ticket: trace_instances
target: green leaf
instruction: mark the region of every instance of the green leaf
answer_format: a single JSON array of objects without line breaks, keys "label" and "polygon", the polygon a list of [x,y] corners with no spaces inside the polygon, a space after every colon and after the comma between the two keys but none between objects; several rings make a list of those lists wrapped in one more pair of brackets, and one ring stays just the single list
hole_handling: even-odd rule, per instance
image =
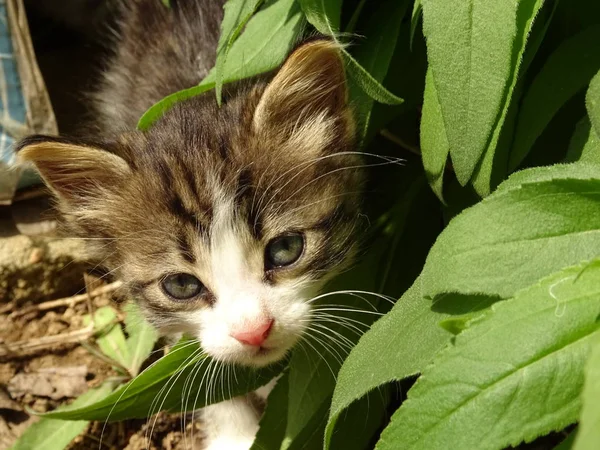
[{"label": "green leaf", "polygon": [[170,0],[161,0],[164,5],[168,8],[170,8],[171,7],[170,2]]},{"label": "green leaf", "polygon": [[390,424],[383,432],[376,448],[380,450],[395,449],[445,449],[449,443],[462,450],[494,450],[527,442],[553,431],[558,431],[577,420],[581,402],[579,397],[584,381],[583,364],[600,336],[598,317],[600,313],[600,262],[565,269],[516,294],[514,298],[494,305],[492,311],[455,338],[454,344],[439,354],[408,393],[408,398],[393,416]]},{"label": "green leaf", "polygon": [[431,302],[421,296],[421,281],[419,277],[413,285],[402,297],[385,317],[374,324],[371,328],[360,340],[357,346],[353,349],[340,370],[332,401],[326,432],[326,448],[328,448],[337,422],[345,409],[374,389],[389,382],[399,380],[420,372],[433,358],[434,354],[449,342],[451,335],[437,325],[444,316],[431,311]]},{"label": "green leaf", "polygon": [[[482,197],[489,195],[492,190],[505,176],[505,170],[509,154],[511,141],[517,114],[517,105],[521,90],[518,86],[518,82],[522,78],[527,66],[523,67],[524,56],[535,20],[545,0],[536,0],[534,1],[520,1],[517,13],[517,34],[514,43],[514,47],[509,78],[499,117],[493,128],[490,139],[484,151],[473,177],[472,184],[476,192]],[[536,52],[548,26],[545,26],[537,42],[533,42],[533,47],[529,46],[529,57]]]},{"label": "green leaf", "polygon": [[423,163],[426,175],[430,185],[437,197],[443,202],[443,181],[446,164],[448,159],[449,149],[448,139],[433,76],[433,72],[429,69],[427,72],[421,123],[421,151]]},{"label": "green leaf", "polygon": [[496,139],[505,117],[516,80],[525,40],[533,19],[541,5],[541,1],[516,2],[508,0],[493,1],[471,0],[456,3],[431,0],[423,0],[423,29],[427,40],[429,64],[433,74],[447,132],[453,166],[458,180],[463,185],[467,184],[491,140]]},{"label": "green leaf", "polygon": [[[341,14],[341,0],[298,0],[308,22],[323,34],[330,36],[337,41],[337,35],[339,31],[340,18]],[[382,103],[393,105],[401,104],[403,100],[390,92],[386,89],[344,49],[342,51],[350,79],[363,89],[365,93],[375,100]]]},{"label": "green leaf", "polygon": [[289,385],[287,372],[285,372],[277,382],[267,399],[267,405],[259,424],[259,429],[253,444],[250,450],[259,450],[276,449],[280,447],[285,434],[287,419],[288,397]]},{"label": "green leaf", "polygon": [[597,339],[592,352],[585,366],[585,381],[582,394],[581,393],[582,408],[579,422],[580,422],[575,440],[574,450],[597,450],[600,443],[600,404],[598,400],[600,399],[600,339]]},{"label": "green leaf", "polygon": [[600,163],[600,139],[596,133],[592,129],[589,118],[586,114],[578,123],[571,139],[565,160],[568,162],[582,161],[583,162]]},{"label": "green leaf", "polygon": [[513,147],[510,157],[509,169],[514,170],[520,164],[531,149],[537,139],[561,107],[579,91],[585,87],[600,68],[600,47],[596,44],[600,39],[600,26],[592,26],[563,42],[549,57],[544,65],[533,81],[523,99],[517,121]]},{"label": "green leaf", "polygon": [[567,265],[594,258],[600,254],[600,171],[598,166],[575,164],[534,169],[509,179],[506,187],[500,186],[497,192],[455,217],[440,236],[430,252],[423,271],[423,295],[432,298],[447,293],[484,294],[506,298],[539,279]]},{"label": "green leaf", "polygon": [[[600,70],[594,77],[590,83],[586,96],[586,105],[589,117],[596,135],[596,138],[600,138]],[[600,66],[600,62],[598,65]]]},{"label": "green leaf", "polygon": [[[39,421],[31,425],[11,448],[11,450],[61,450],[67,447],[72,440],[86,430],[89,422],[85,420],[67,421],[45,418],[41,418]],[[97,388],[89,390],[71,403],[70,407],[75,408],[79,408],[95,402],[105,397],[113,390],[114,386],[112,383],[108,382]]]},{"label": "green leaf", "polygon": [[340,29],[340,24],[342,0],[298,0],[308,22],[316,28],[322,34],[330,36],[334,36]]},{"label": "green leaf", "polygon": [[215,83],[215,91],[218,105],[221,105],[222,88],[223,82],[225,64],[230,50],[233,44],[240,34],[250,19],[255,13],[263,2],[263,0],[228,0],[224,6],[224,14],[221,26],[221,32],[217,48],[217,53],[215,67],[216,80]]},{"label": "green leaf", "polygon": [[142,316],[138,307],[133,302],[129,302],[125,308],[126,315],[125,320],[125,329],[128,335],[127,344],[129,358],[127,362],[127,367],[132,376],[137,376],[144,361],[149,357],[158,338],[158,333]]},{"label": "green leaf", "polygon": [[[215,403],[231,397],[244,394],[266,384],[281,371],[284,363],[269,366],[259,370],[237,367],[235,380],[229,380],[224,377],[212,377],[210,370],[218,369],[219,363],[206,357],[194,341],[182,341],[165,356],[145,370],[130,382],[100,401],[82,408],[69,408],[44,414],[45,417],[64,419],[109,420],[123,420],[133,418],[145,418],[162,410],[175,411],[191,411],[211,403]],[[211,387],[207,393],[207,386]]]},{"label": "green leaf", "polygon": [[[357,63],[363,68],[378,82],[382,82],[386,76],[396,47],[402,21],[408,7],[408,0],[385,0],[379,2],[370,13],[364,28],[365,39],[361,40],[354,50],[354,57]],[[360,120],[360,127],[358,133],[362,140],[367,135],[367,131],[371,124],[371,115],[375,101],[367,94],[359,83],[351,85],[350,96],[356,106],[355,111]]]},{"label": "green leaf", "polygon": [[[304,23],[303,15],[295,0],[271,0],[249,20],[243,33],[236,39],[228,53],[223,70],[223,83],[227,83],[258,75],[274,69],[282,64],[302,30]],[[214,88],[216,83],[216,74],[214,68],[199,85],[171,94],[155,104],[142,116],[137,126],[139,130],[146,130],[168,110],[176,103],[204,93]]]},{"label": "green leaf", "polygon": [[[108,306],[104,306],[95,311],[94,316],[94,327],[101,334],[96,338],[96,342],[101,351],[108,357],[123,367],[128,368],[131,356],[127,345],[125,336],[117,318],[117,314],[113,307]],[[84,324],[90,324],[90,316],[84,316]]]},{"label": "green leaf", "polygon": [[422,11],[422,0],[415,0],[413,6],[411,17],[410,35],[409,44],[410,48],[412,51],[414,38],[421,15]]}]

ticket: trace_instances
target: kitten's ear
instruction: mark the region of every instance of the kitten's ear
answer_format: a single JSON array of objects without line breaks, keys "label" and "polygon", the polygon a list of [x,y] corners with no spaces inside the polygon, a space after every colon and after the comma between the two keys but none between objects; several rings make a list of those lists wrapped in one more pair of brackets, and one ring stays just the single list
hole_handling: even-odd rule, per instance
[{"label": "kitten's ear", "polygon": [[114,154],[91,145],[77,143],[61,138],[37,135],[26,138],[17,145],[17,153],[20,161],[33,163],[49,187],[54,191],[58,198],[73,206],[99,196],[108,189],[118,186],[122,180],[130,174],[130,168],[125,160]]},{"label": "kitten's ear", "polygon": [[268,127],[282,127],[288,129],[293,129],[299,125],[299,121],[311,121],[318,117],[324,118],[349,112],[347,102],[347,89],[343,63],[339,45],[332,41],[323,39],[310,42],[300,46],[291,54],[264,91],[254,114],[254,126],[258,130]]}]

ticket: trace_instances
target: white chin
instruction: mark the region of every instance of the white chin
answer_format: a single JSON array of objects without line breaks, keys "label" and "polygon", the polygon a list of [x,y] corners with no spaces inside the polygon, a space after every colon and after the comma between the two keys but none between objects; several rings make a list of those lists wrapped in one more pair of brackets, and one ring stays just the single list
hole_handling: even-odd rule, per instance
[{"label": "white chin", "polygon": [[267,366],[283,359],[288,351],[289,347],[279,347],[270,349],[264,348],[257,349],[255,348],[239,350],[226,356],[221,354],[211,355],[216,359],[225,362],[233,363],[248,367],[258,368]]}]

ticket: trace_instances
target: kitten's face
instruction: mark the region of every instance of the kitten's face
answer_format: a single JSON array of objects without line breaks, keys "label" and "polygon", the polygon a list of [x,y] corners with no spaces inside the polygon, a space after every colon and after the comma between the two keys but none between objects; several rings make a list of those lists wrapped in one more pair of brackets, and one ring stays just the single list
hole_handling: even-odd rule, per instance
[{"label": "kitten's face", "polygon": [[21,151],[24,158],[33,161],[61,201],[61,206],[71,226],[80,236],[107,238],[97,246],[110,267],[121,277],[152,323],[165,333],[186,333],[198,338],[204,351],[220,360],[259,366],[281,359],[303,334],[311,321],[311,301],[325,282],[343,266],[353,252],[353,236],[358,218],[359,163],[353,151],[353,123],[346,103],[343,71],[337,51],[329,42],[319,41],[299,47],[268,85],[258,84],[235,92],[220,109],[211,97],[196,98],[176,106],[146,134],[134,133],[123,137],[108,151],[63,142],[29,141]]}]

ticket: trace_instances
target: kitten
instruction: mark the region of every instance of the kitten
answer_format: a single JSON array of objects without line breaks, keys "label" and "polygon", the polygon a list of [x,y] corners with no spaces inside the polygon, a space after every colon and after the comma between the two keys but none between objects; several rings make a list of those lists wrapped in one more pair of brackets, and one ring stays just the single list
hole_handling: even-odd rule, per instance
[{"label": "kitten", "polygon": [[[361,175],[355,149],[354,122],[347,98],[345,74],[339,49],[332,41],[315,39],[298,46],[278,70],[270,75],[224,87],[224,104],[219,108],[212,92],[178,103],[146,132],[135,131],[137,120],[149,106],[172,92],[198,84],[214,63],[223,0],[192,0],[172,2],[172,9],[165,8],[159,0],[134,0],[124,8],[119,41],[97,96],[97,137],[84,140],[38,136],[29,137],[19,144],[20,159],[33,163],[58,199],[58,206],[72,235],[86,238],[99,257],[122,280],[151,323],[165,334],[187,333],[197,338],[205,352],[218,360],[259,367],[282,359],[305,332],[311,318],[311,299],[352,257],[359,214]],[[206,408],[207,446],[212,449],[250,448],[258,425],[258,416],[247,398],[238,398]]]}]

